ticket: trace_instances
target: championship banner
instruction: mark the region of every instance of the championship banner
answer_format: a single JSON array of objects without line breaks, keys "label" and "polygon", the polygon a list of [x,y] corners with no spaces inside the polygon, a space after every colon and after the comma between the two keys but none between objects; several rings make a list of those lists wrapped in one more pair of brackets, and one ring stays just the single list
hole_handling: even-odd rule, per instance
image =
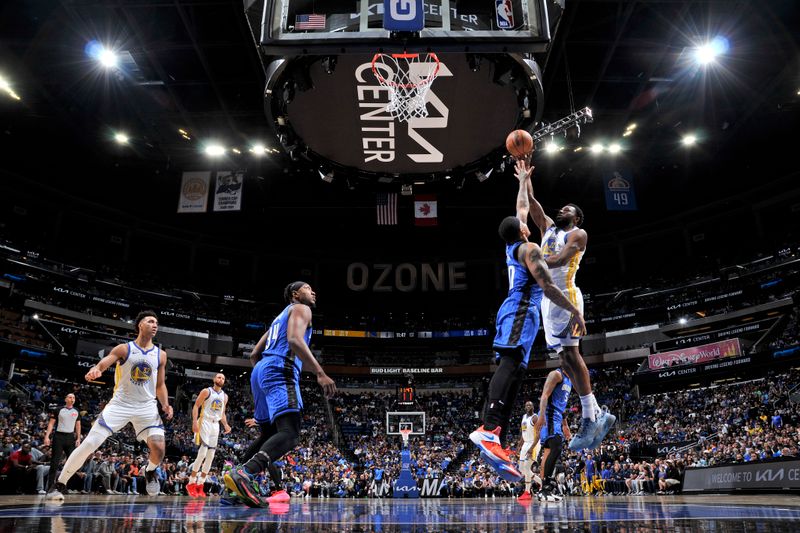
[{"label": "championship banner", "polygon": [[176,212],[181,213],[206,212],[207,208],[208,195],[211,172],[208,171],[183,172],[178,208]]},{"label": "championship banner", "polygon": [[667,368],[673,365],[685,365],[706,363],[722,357],[728,357],[741,355],[741,349],[738,337],[737,338],[695,347],[687,348],[680,350],[649,355],[648,358],[648,363],[650,370],[659,370]]},{"label": "championship banner", "polygon": [[217,171],[213,210],[216,212],[227,211],[240,211],[245,171],[241,170],[235,171]]},{"label": "championship banner", "polygon": [[770,490],[795,490],[800,489],[800,459],[752,463],[736,464],[716,467],[696,468],[687,468],[685,472],[683,492],[714,491],[755,490],[765,489]]},{"label": "championship banner", "polygon": [[634,189],[632,179],[627,172],[623,175],[620,171],[614,171],[611,177],[605,180],[605,191],[607,210],[636,211],[637,207]]}]

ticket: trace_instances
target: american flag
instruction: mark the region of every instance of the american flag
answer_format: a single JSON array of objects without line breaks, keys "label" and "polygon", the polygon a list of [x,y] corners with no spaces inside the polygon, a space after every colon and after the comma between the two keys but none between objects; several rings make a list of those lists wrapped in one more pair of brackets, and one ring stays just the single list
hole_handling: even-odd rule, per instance
[{"label": "american flag", "polygon": [[397,225],[397,193],[377,193],[377,225]]},{"label": "american flag", "polygon": [[326,25],[326,15],[310,14],[304,14],[302,15],[296,15],[295,29],[300,30],[321,29],[325,29]]}]

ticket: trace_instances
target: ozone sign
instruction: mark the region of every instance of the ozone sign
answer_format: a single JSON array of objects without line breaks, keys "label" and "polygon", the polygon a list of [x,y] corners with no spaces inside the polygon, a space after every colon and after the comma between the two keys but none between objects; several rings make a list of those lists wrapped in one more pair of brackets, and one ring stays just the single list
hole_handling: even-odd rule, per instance
[{"label": "ozone sign", "polygon": [[[441,54],[439,75],[427,94],[428,117],[412,119],[404,123],[398,122],[385,110],[390,98],[389,89],[380,85],[372,72],[372,56],[339,55],[337,68],[330,74],[325,72],[320,61],[314,61],[308,68],[313,86],[304,91],[297,91],[294,98],[288,105],[289,123],[309,149],[323,158],[340,165],[377,173],[404,174],[444,172],[479,160],[501,146],[508,132],[514,129],[520,112],[514,87],[492,83],[493,65],[486,60],[480,70],[472,72],[463,54]],[[380,65],[382,75],[388,79],[394,76],[390,66]]]}]

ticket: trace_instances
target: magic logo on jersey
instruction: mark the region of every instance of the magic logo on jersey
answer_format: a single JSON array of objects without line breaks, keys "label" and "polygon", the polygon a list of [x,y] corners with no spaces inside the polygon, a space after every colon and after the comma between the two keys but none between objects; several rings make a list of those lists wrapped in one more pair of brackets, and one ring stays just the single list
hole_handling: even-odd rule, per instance
[{"label": "magic logo on jersey", "polygon": [[132,383],[139,386],[143,386],[149,382],[152,377],[153,369],[147,361],[141,361],[132,366],[130,374],[130,379]]},{"label": "magic logo on jersey", "polygon": [[222,401],[218,399],[214,399],[216,400],[213,400],[209,408],[213,411],[221,411],[222,409]]}]

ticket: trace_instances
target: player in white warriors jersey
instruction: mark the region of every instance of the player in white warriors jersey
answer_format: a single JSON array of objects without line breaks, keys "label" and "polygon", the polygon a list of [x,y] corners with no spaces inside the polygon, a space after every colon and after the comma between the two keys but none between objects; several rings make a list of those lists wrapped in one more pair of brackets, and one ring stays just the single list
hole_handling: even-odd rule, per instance
[{"label": "player in white warriors jersey", "polygon": [[159,415],[157,400],[161,405],[167,420],[172,418],[174,409],[170,406],[165,380],[167,354],[153,343],[158,327],[158,319],[153,311],[143,311],[136,317],[134,325],[137,332],[137,340],[118,345],[85,375],[85,379],[90,382],[100,378],[105,370],[116,363],[114,394],[80,445],[71,453],[57,481],[55,490],[48,494],[48,499],[62,501],[67,482],[84,464],[88,457],[96,451],[109,436],[131,423],[138,440],[145,441],[150,449],[149,461],[145,469],[146,488],[148,495],[157,495],[160,491],[160,485],[155,471],[165,455],[165,443],[162,419]]},{"label": "player in white warriors jersey", "polygon": [[203,490],[206,476],[210,470],[218,443],[220,421],[222,422],[225,434],[232,432],[226,417],[227,396],[221,388],[225,383],[225,377],[221,372],[215,375],[213,387],[207,387],[199,393],[192,410],[192,430],[195,436],[195,443],[199,446],[197,458],[193,465],[187,488],[189,495],[195,497],[207,497]]},{"label": "player in white warriors jersey", "polygon": [[531,401],[527,401],[524,406],[525,412],[522,417],[520,429],[520,451],[519,456],[520,470],[525,478],[525,489],[519,499],[523,501],[532,499],[530,492],[533,475],[532,466],[534,461],[536,461],[540,450],[539,436],[534,428],[538,417],[535,411],[534,405]]},{"label": "player in white warriors jersey", "polygon": [[[563,368],[567,373],[580,397],[582,408],[582,421],[580,431],[570,440],[569,447],[573,451],[597,448],[616,421],[615,416],[600,408],[592,391],[589,373],[579,349],[580,337],[575,335],[574,317],[562,308],[553,304],[548,298],[544,297],[541,306],[544,328],[548,347],[558,352]],[[542,234],[542,252],[554,282],[574,305],[583,312],[583,297],[575,282],[576,273],[587,247],[588,233],[580,227],[584,221],[583,211],[576,204],[567,204],[559,210],[555,221],[545,214],[541,204],[534,198],[532,185],[529,180],[528,191],[530,203],[530,215]]]}]

